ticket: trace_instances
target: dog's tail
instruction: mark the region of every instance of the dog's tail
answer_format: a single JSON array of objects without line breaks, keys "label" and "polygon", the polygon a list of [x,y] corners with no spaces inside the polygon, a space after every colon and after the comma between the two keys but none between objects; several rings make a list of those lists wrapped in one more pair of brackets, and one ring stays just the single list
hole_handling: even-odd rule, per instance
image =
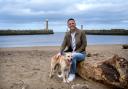
[{"label": "dog's tail", "polygon": [[54,58],[58,60],[61,56],[62,55],[57,56],[59,55],[55,55]]},{"label": "dog's tail", "polygon": [[53,56],[52,60],[53,58],[52,62],[55,62],[54,65],[55,63],[54,70],[59,70],[59,65],[60,67],[59,62],[61,60],[59,60],[61,56],[56,55],[54,56]]}]

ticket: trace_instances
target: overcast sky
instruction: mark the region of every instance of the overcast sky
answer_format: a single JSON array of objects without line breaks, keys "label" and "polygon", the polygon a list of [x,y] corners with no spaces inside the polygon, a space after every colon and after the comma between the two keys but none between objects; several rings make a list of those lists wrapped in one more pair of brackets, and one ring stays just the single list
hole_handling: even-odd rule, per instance
[{"label": "overcast sky", "polygon": [[49,21],[49,28],[53,29],[55,31],[60,31],[58,32],[65,31],[66,31],[67,27],[67,26],[66,22],[68,18],[72,18],[76,19],[77,26],[79,29],[81,25],[83,25],[85,29],[102,29],[121,28],[128,29],[128,0],[0,0],[0,29],[41,29],[45,28],[45,20],[48,19]]}]

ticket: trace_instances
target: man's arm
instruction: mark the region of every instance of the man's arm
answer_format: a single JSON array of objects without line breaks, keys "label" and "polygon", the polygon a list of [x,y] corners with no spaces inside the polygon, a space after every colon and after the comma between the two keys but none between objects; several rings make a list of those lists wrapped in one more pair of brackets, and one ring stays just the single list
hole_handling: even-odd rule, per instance
[{"label": "man's arm", "polygon": [[77,50],[76,49],[77,52],[86,51],[87,41],[86,36],[84,31],[81,32],[82,35],[81,40],[82,40],[82,44],[80,48]]}]

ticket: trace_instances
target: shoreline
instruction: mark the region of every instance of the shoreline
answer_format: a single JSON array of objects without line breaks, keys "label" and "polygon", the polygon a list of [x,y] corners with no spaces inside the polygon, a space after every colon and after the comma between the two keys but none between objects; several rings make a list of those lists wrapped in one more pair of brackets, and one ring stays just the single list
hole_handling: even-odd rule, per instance
[{"label": "shoreline", "polygon": [[[29,47],[0,47],[0,50],[2,50],[2,49],[14,49],[15,51],[16,49],[29,49],[30,50],[30,49],[40,49],[40,50],[44,48],[44,49],[46,49],[50,47],[50,48],[57,48],[57,49],[60,48],[60,46],[29,46]],[[94,45],[92,44],[92,45],[87,45],[86,49],[88,47],[91,47],[92,46],[93,47],[93,46],[101,46],[102,48],[103,46],[121,46],[126,44],[96,44]],[[41,49],[40,48],[41,48]]]}]

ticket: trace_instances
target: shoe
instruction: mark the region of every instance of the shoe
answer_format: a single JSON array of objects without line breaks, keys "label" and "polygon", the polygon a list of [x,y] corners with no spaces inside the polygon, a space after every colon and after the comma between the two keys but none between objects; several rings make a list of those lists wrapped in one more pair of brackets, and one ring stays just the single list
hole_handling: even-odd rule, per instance
[{"label": "shoe", "polygon": [[70,82],[74,80],[75,78],[75,74],[69,74],[68,81]]}]

